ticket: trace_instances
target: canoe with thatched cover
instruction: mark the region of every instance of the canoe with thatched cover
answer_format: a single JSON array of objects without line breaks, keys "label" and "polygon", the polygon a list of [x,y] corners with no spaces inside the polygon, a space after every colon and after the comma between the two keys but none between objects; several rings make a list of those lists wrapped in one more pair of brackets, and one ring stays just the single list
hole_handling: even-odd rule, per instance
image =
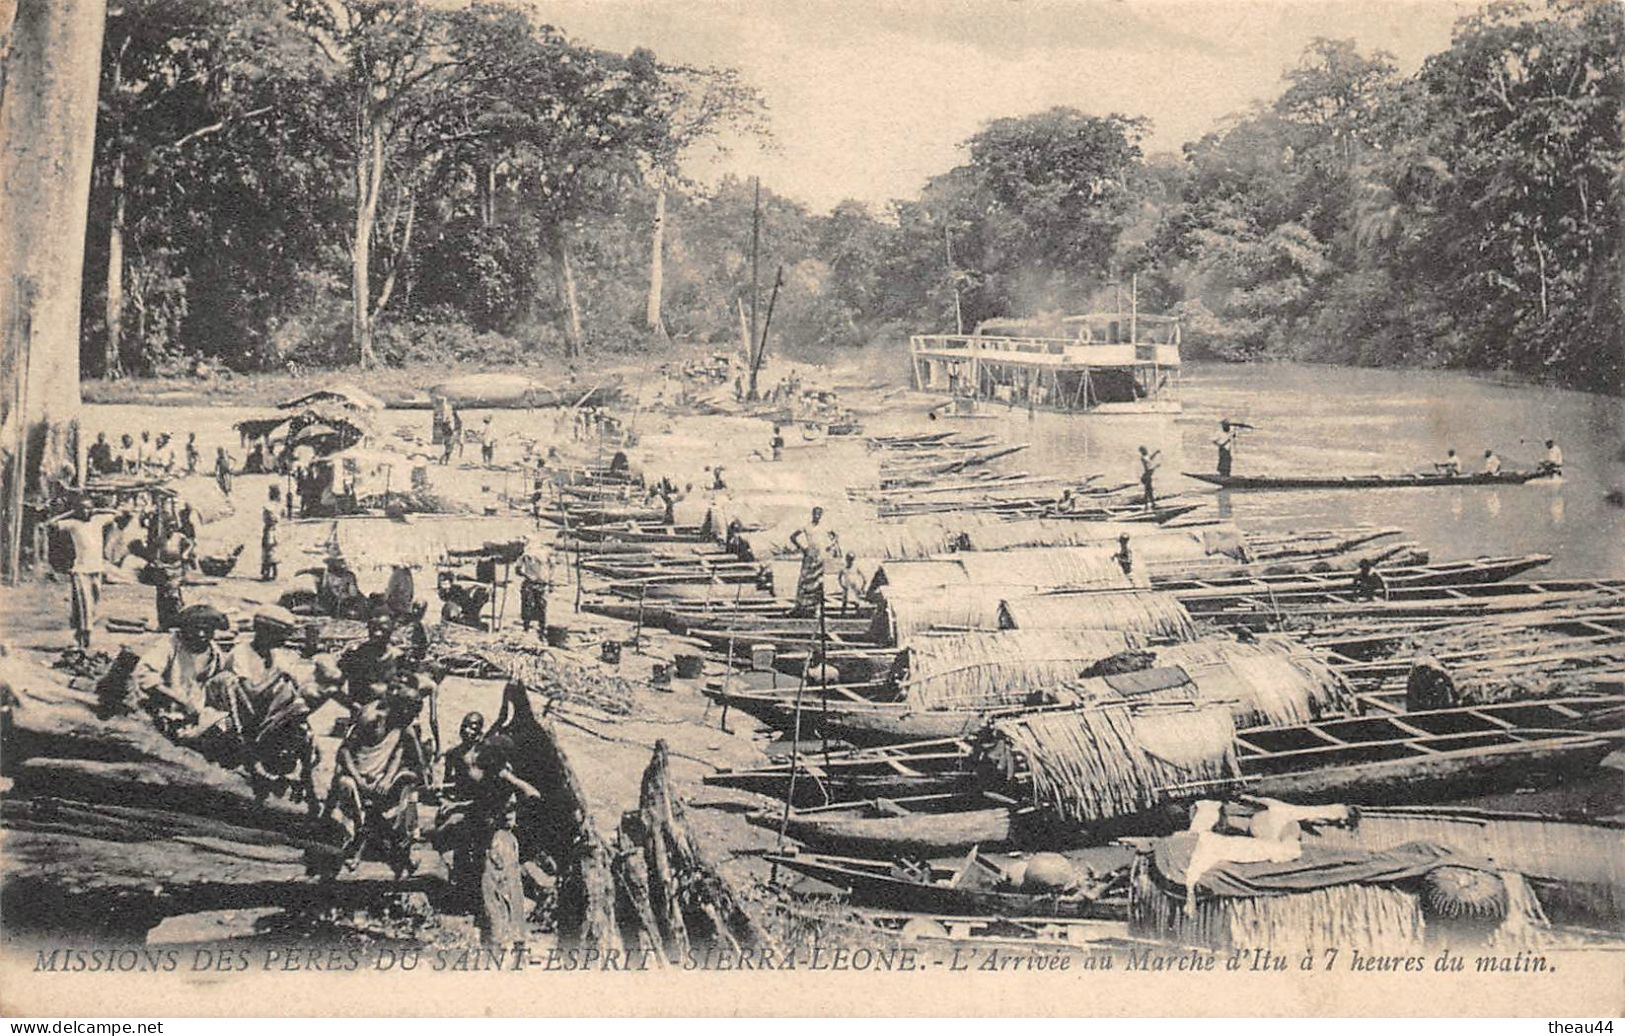
[{"label": "canoe with thatched cover", "polygon": [[1498,866],[1528,877],[1547,916],[1554,920],[1605,930],[1616,930],[1625,918],[1625,821],[1441,806],[1392,806],[1361,809],[1357,827],[1321,829],[1316,841],[1329,847],[1347,846],[1375,852],[1419,841],[1494,859]]},{"label": "canoe with thatched cover", "polygon": [[881,565],[870,582],[870,592],[893,585],[908,593],[950,589],[956,592],[985,586],[1026,587],[1036,590],[1085,589],[1125,589],[1150,586],[1143,569],[1126,575],[1115,559],[1110,546],[1094,546],[1018,549],[995,552],[962,552],[926,559],[894,561]]},{"label": "canoe with thatched cover", "polygon": [[1102,659],[1144,646],[1142,640],[1130,632],[1107,630],[1044,630],[981,631],[915,637],[897,653],[890,678],[902,699],[924,708],[956,708],[1022,704],[1040,691],[1077,677],[1081,670]]},{"label": "canoe with thatched cover", "polygon": [[1599,696],[1384,715],[1363,716],[1237,731],[1229,708],[1221,704],[1139,706],[1113,705],[1019,715],[995,720],[991,732],[1003,747],[1006,770],[1031,801],[1078,825],[1099,825],[1146,813],[1168,803],[1244,792],[1302,803],[1434,802],[1511,786],[1528,787],[1555,783],[1592,768],[1615,746],[1614,732],[1625,712],[1625,696]]},{"label": "canoe with thatched cover", "polygon": [[997,629],[1107,629],[1128,631],[1166,640],[1185,641],[1196,639],[1197,630],[1186,608],[1172,595],[1155,592],[1119,592],[1115,593],[1052,593],[1002,600],[997,607]]}]

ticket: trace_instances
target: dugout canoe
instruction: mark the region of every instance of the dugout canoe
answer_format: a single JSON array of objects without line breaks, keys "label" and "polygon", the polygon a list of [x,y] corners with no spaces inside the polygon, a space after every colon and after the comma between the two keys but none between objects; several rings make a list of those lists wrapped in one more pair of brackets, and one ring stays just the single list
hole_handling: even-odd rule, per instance
[{"label": "dugout canoe", "polygon": [[1127,897],[1112,892],[1115,882],[1087,880],[1077,890],[1060,892],[1031,892],[996,884],[1005,873],[1002,867],[974,852],[955,866],[927,862],[905,868],[889,860],[852,857],[805,852],[766,854],[765,860],[845,890],[853,904],[919,913],[975,916],[1126,920]]},{"label": "dugout canoe", "polygon": [[725,769],[703,777],[704,784],[754,792],[778,799],[790,798],[794,806],[812,806],[879,797],[893,798],[965,790],[974,777],[970,761],[976,749],[973,741],[965,738],[945,738],[869,748],[850,749],[829,753],[801,753],[793,765],[788,761],[739,770]]},{"label": "dugout canoe", "polygon": [[[1264,594],[1274,597],[1281,594],[1320,593],[1349,594],[1357,568],[1340,566],[1335,569],[1205,577],[1193,575],[1150,576],[1153,589],[1170,591],[1185,600]],[[1426,587],[1459,587],[1499,583],[1549,563],[1553,557],[1543,554],[1486,557],[1412,565],[1377,566],[1376,570],[1390,592]]]},{"label": "dugout canoe", "polygon": [[[800,719],[803,736],[821,736],[862,745],[887,745],[923,740],[974,737],[987,726],[990,713],[981,711],[927,710],[903,703],[879,702],[844,695],[835,689],[827,699],[820,687],[809,686],[803,694]],[[793,693],[778,691],[728,691],[707,688],[704,692],[714,703],[744,712],[777,729],[792,729],[797,719]]]},{"label": "dugout canoe", "polygon": [[1280,490],[1404,488],[1497,485],[1519,485],[1547,475],[1539,471],[1505,471],[1494,474],[1478,473],[1455,475],[1423,473],[1346,475],[1338,476],[1282,475],[1225,476],[1214,473],[1183,472],[1184,476],[1230,490]]},{"label": "dugout canoe", "polygon": [[[1388,714],[1346,717],[1288,726],[1259,727],[1235,732],[1231,770],[1224,776],[1156,786],[1151,804],[1112,816],[1099,815],[1092,806],[1063,792],[1046,792],[1045,772],[1058,774],[1049,761],[1015,752],[1010,794],[1046,808],[1066,824],[1112,829],[1124,825],[1135,829],[1166,804],[1245,793],[1299,803],[1372,805],[1434,803],[1500,790],[1554,785],[1590,771],[1621,743],[1625,695],[1600,695]],[[1041,725],[1066,722],[1063,715],[1045,715],[1029,733],[1007,727],[1028,722],[1030,717],[1013,716],[994,724],[993,736],[1012,745],[1045,743]]]},{"label": "dugout canoe", "polygon": [[792,837],[808,846],[880,853],[940,854],[963,851],[979,846],[986,848],[1013,847],[1020,820],[1035,811],[992,792],[935,794],[897,798],[881,798],[788,810],[788,816],[778,807],[748,815],[752,823],[775,830],[781,827]]}]

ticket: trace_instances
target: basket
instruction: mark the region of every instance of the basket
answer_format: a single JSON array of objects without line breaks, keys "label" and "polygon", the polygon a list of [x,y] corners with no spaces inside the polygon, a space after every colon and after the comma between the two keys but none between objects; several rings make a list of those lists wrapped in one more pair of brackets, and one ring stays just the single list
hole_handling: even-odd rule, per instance
[{"label": "basket", "polygon": [[704,666],[704,657],[696,654],[677,654],[675,658],[675,672],[677,677],[683,679],[695,679],[703,676]]}]

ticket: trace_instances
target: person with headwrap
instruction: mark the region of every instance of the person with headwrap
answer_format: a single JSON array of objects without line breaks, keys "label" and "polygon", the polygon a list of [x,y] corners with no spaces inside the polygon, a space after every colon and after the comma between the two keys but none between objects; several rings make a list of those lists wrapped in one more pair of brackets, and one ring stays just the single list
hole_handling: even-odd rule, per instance
[{"label": "person with headwrap", "polygon": [[303,683],[296,674],[297,656],[283,647],[299,627],[299,619],[285,609],[270,604],[254,615],[252,639],[238,644],[227,661],[237,680],[229,685],[228,710],[252,779],[297,787],[314,810],[316,796],[311,776],[318,754],[307,720],[325,698],[319,683]]},{"label": "person with headwrap", "polygon": [[230,627],[224,614],[212,606],[199,604],[184,608],[176,618],[175,630],[142,655],[132,672],[132,681],[144,707],[165,733],[183,741],[196,740],[221,726],[228,718],[229,701],[219,677],[227,671],[226,656],[214,642],[214,634]]},{"label": "person with headwrap", "polygon": [[339,748],[332,789],[325,812],[346,835],[346,856],[357,863],[371,835],[379,840],[383,856],[399,878],[414,868],[410,852],[417,835],[417,805],[420,788],[426,783],[429,768],[414,724],[421,709],[422,692],[417,682],[394,685],[383,696],[362,706]]}]

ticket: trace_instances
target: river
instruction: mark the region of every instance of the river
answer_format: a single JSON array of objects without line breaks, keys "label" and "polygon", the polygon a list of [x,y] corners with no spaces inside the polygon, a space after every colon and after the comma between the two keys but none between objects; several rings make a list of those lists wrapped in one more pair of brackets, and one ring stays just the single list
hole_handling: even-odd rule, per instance
[{"label": "river", "polygon": [[[990,408],[996,418],[945,422],[943,426],[1032,445],[1006,465],[1038,474],[1079,475],[1097,471],[1113,482],[1138,478],[1137,446],[1162,450],[1159,493],[1200,493],[1247,530],[1284,531],[1366,524],[1398,527],[1439,560],[1532,552],[1554,555],[1545,575],[1625,577],[1625,510],[1604,499],[1611,488],[1625,489],[1625,408],[1616,397],[1510,384],[1454,372],[1402,371],[1281,363],[1239,365],[1190,363],[1182,375],[1184,410],[1181,415],[1089,416]],[[1484,449],[1494,447],[1508,470],[1531,468],[1545,455],[1544,439],[1555,438],[1565,454],[1565,477],[1517,486],[1231,493],[1179,475],[1180,471],[1213,471],[1217,457],[1210,442],[1224,417],[1254,426],[1242,434],[1235,457],[1236,474],[1338,474],[1423,471],[1453,446],[1469,471],[1480,469]],[[871,423],[919,428],[918,412]]]}]

